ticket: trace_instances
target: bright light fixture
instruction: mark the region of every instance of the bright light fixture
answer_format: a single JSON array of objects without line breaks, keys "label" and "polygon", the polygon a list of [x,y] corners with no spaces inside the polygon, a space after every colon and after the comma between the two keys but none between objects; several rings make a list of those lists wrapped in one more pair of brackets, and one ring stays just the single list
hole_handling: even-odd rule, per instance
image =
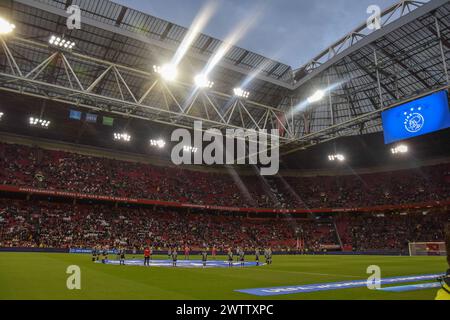
[{"label": "bright light fixture", "polygon": [[12,24],[6,20],[0,17],[0,35],[3,35],[11,33],[16,28],[14,24]]},{"label": "bright light fixture", "polygon": [[129,142],[131,141],[131,136],[129,134],[125,133],[114,133],[114,140],[118,141]]},{"label": "bright light fixture", "polygon": [[3,118],[4,114],[3,112],[0,112],[0,120]]},{"label": "bright light fixture", "polygon": [[322,90],[317,90],[312,96],[307,99],[308,103],[312,104],[313,103],[317,102],[323,99],[325,95],[325,92]]},{"label": "bright light fixture", "polygon": [[49,44],[52,46],[65,49],[68,50],[72,50],[75,46],[76,45],[75,42],[72,42],[63,38],[54,35],[53,34],[49,40]]},{"label": "bright light fixture", "polygon": [[166,143],[165,141],[161,139],[157,140],[152,140],[154,139],[150,140],[150,142],[151,146],[160,148],[161,149],[165,147]]},{"label": "bright light fixture", "polygon": [[238,97],[246,99],[249,98],[250,93],[249,92],[244,90],[241,88],[235,88],[234,91],[234,95]]},{"label": "bright light fixture", "polygon": [[32,126],[39,126],[43,128],[47,128],[49,127],[51,123],[50,121],[37,118],[33,117],[30,117],[29,120],[29,124]]},{"label": "bright light fixture", "polygon": [[162,78],[167,81],[175,81],[178,75],[178,71],[175,65],[171,64],[166,64],[162,66],[153,66],[154,72],[155,72],[161,75]]},{"label": "bright light fixture", "polygon": [[342,162],[346,160],[345,156],[341,154],[336,154],[334,155],[329,155],[328,158],[330,161],[337,161]]},{"label": "bright light fixture", "polygon": [[211,88],[214,86],[214,82],[209,81],[206,75],[204,74],[200,74],[195,77],[195,83],[198,88]]},{"label": "bright light fixture", "polygon": [[407,145],[402,145],[404,144],[396,146],[395,147],[391,149],[392,154],[404,154],[408,153],[409,149]]}]

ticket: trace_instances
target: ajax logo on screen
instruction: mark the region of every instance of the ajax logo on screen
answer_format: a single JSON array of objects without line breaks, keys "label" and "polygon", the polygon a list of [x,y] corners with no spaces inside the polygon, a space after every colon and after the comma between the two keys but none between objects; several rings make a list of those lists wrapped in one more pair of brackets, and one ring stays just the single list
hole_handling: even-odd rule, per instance
[{"label": "ajax logo on screen", "polygon": [[420,107],[416,109],[412,107],[410,112],[405,112],[404,114],[406,118],[404,123],[405,127],[406,130],[411,133],[416,133],[420,131],[424,126],[425,122],[423,115],[419,112],[423,109]]}]

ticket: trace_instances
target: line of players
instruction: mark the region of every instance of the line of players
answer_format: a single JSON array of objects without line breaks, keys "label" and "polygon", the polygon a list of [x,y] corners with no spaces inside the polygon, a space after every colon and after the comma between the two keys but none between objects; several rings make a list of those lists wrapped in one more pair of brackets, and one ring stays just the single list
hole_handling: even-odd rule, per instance
[{"label": "line of players", "polygon": [[[101,257],[102,264],[107,262],[109,250],[108,249],[94,248],[92,251],[92,261],[99,261]],[[152,260],[153,252],[153,248],[147,246],[144,250],[144,266],[150,266],[150,261]],[[172,261],[175,268],[177,266],[178,256],[177,248],[168,248],[168,259]],[[241,267],[245,267],[245,251],[237,246],[236,255],[237,262],[240,262]],[[124,248],[116,249],[117,258],[120,262],[120,265],[125,265],[126,256],[126,252]],[[272,265],[272,257],[273,253],[271,248],[266,248],[264,251],[264,257],[267,265]],[[231,268],[233,265],[235,255],[230,247],[227,251],[228,263]],[[208,251],[205,247],[201,253],[203,266],[206,267],[209,255]],[[256,265],[259,266],[260,262],[261,252],[259,248],[255,248],[255,257]],[[190,248],[186,247],[184,251],[185,260],[189,260],[190,256]],[[217,249],[213,246],[211,253],[213,260],[215,260],[217,255]],[[133,256],[136,256],[137,252],[136,249],[133,249]]]},{"label": "line of players", "polygon": [[[176,248],[169,248],[168,253],[168,259],[172,261],[175,268],[178,260],[178,253]],[[238,247],[236,251],[237,262],[240,262],[240,266],[243,267],[245,266],[245,251]],[[152,249],[147,247],[144,251],[144,266],[149,266],[153,251]],[[266,248],[268,249],[264,249],[264,255],[266,264],[271,265],[272,263],[272,257],[273,253],[271,248]],[[204,267],[206,267],[209,255],[208,251],[205,247],[201,252],[202,262]],[[234,259],[234,255],[233,251],[230,247],[227,252],[229,267],[233,266]],[[255,251],[255,257],[256,265],[259,266],[260,264],[260,260],[261,252],[258,247]],[[189,260],[190,256],[190,250],[187,246],[184,252],[185,260]],[[217,253],[217,249],[213,246],[211,253],[214,261],[216,259]]]}]

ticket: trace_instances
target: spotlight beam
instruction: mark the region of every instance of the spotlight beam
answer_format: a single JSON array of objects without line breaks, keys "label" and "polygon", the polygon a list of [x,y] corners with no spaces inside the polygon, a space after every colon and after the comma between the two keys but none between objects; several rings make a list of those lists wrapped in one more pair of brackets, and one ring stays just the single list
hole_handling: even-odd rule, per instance
[{"label": "spotlight beam", "polygon": [[242,21],[226,38],[220,46],[219,48],[207,64],[202,73],[207,77],[233,46],[239,42],[257,22],[260,19],[262,11],[260,10]]},{"label": "spotlight beam", "polygon": [[170,65],[177,67],[184,57],[188,51],[192,44],[205,27],[216,11],[218,6],[218,2],[214,1],[210,1],[200,12],[196,17],[193,22],[172,60]]},{"label": "spotlight beam", "polygon": [[310,104],[321,101],[324,97],[326,92],[322,90],[317,90],[314,94],[307,99],[307,100]]}]

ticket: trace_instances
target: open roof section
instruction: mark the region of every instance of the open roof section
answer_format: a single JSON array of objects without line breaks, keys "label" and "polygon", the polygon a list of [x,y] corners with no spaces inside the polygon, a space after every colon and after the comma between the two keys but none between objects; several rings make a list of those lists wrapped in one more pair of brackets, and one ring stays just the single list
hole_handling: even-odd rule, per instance
[{"label": "open roof section", "polygon": [[[331,64],[338,59],[340,54],[344,54],[347,49],[354,47],[357,43],[373,33],[377,31],[373,26],[369,27],[366,20],[363,23],[353,30],[325,49],[301,67],[293,71],[295,76],[295,80],[297,88],[311,77],[306,77],[314,71],[320,71],[320,68],[326,67],[326,64]],[[380,20],[380,24],[382,28],[419,8],[431,0],[423,0],[419,1],[415,0],[400,0],[399,2],[381,12]]]}]

